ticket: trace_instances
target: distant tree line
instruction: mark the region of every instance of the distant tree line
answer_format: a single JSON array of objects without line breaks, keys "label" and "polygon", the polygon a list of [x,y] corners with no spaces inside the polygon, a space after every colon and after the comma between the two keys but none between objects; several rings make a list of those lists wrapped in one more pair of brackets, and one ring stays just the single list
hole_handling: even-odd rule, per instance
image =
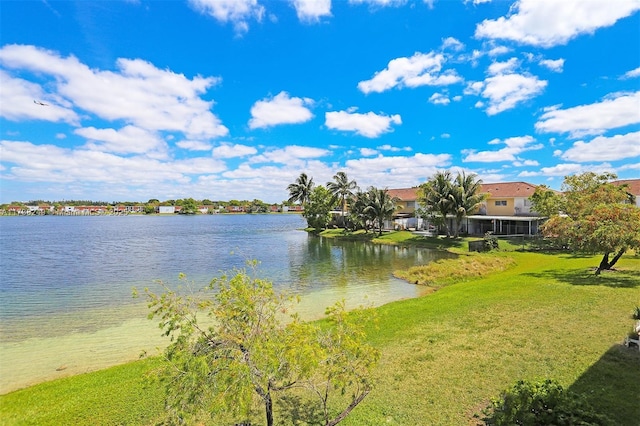
[{"label": "distant tree line", "polygon": [[[249,213],[263,213],[270,212],[272,204],[264,202],[260,199],[248,200],[240,200],[234,199],[227,201],[213,201],[207,198],[199,200],[192,198],[186,198],[182,199],[172,199],[161,201],[158,199],[150,199],[146,202],[136,201],[115,201],[111,202],[87,200],[61,200],[57,201],[43,200],[32,200],[25,202],[19,201],[15,201],[5,204],[0,204],[0,210],[5,210],[10,206],[39,206],[44,205],[53,206],[56,210],[66,206],[105,206],[111,209],[117,206],[144,206],[144,213],[149,214],[155,213],[158,206],[177,206],[181,207],[181,212],[188,214],[195,214],[198,210],[200,206],[212,206],[216,208],[225,208],[229,206],[243,207],[243,211]],[[276,205],[283,206],[289,206],[294,204],[286,200]]]}]

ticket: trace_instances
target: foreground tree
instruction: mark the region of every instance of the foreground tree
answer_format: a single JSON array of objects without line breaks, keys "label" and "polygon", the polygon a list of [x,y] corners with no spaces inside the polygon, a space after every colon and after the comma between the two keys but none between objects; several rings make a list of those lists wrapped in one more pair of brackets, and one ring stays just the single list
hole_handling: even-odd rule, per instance
[{"label": "foreground tree", "polygon": [[306,173],[301,173],[294,183],[288,185],[287,189],[289,192],[290,198],[289,196],[288,202],[294,203],[299,202],[302,206],[306,206],[309,202],[314,185],[313,178],[309,178]]},{"label": "foreground tree", "polygon": [[345,213],[347,206],[349,200],[353,198],[358,188],[357,184],[355,180],[349,180],[345,172],[340,171],[333,176],[333,181],[327,183],[327,188],[337,202],[339,199],[341,208],[341,221],[344,228],[345,225]]},{"label": "foreground tree", "polygon": [[[297,315],[290,315],[287,321],[281,316],[290,306],[292,299],[276,294],[270,282],[253,277],[241,270],[232,277],[223,276],[213,280],[207,288],[194,295],[183,296],[165,286],[161,295],[145,289],[151,311],[150,318],[160,318],[160,326],[173,341],[166,350],[167,366],[161,373],[167,380],[167,409],[174,421],[196,424],[207,416],[222,415],[233,421],[247,422],[257,401],[262,405],[267,425],[274,425],[274,408],[280,395],[287,395],[293,400],[316,401],[312,411],[322,416],[305,420],[315,424],[334,425],[340,422],[364,399],[371,389],[370,372],[378,359],[378,352],[366,343],[362,325],[363,319],[345,312],[344,304],[337,304],[328,311],[331,326],[323,327],[301,321]],[[337,408],[332,398],[335,392],[349,396],[345,407]],[[206,314],[210,319],[202,323],[199,314]]]},{"label": "foreground tree", "polygon": [[628,194],[625,187],[611,184],[616,175],[608,173],[600,174],[588,172],[582,174],[565,177],[562,187],[563,193],[557,194],[546,188],[538,188],[531,198],[533,210],[549,214],[549,219],[542,227],[543,234],[554,241],[559,245],[568,247],[572,250],[587,253],[603,253],[602,259],[596,270],[596,274],[612,268],[623,254],[630,248],[640,249],[640,209],[633,204],[633,197]]}]

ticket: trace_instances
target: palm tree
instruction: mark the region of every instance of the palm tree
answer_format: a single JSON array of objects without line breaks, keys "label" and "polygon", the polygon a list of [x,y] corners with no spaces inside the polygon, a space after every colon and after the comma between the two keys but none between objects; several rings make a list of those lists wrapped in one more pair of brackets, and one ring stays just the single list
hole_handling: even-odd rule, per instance
[{"label": "palm tree", "polygon": [[390,196],[387,189],[378,189],[374,187],[370,187],[367,193],[368,204],[364,211],[366,213],[371,216],[378,225],[378,235],[381,236],[384,222],[387,219],[391,219],[397,208],[395,199]]},{"label": "palm tree", "polygon": [[368,192],[363,192],[358,190],[355,195],[349,207],[349,220],[353,225],[355,230],[362,228],[368,233],[368,226],[369,218],[365,210],[369,203],[368,196]]},{"label": "palm tree", "polygon": [[300,202],[300,204],[304,206],[308,204],[310,199],[310,196],[314,186],[313,178],[308,178],[307,173],[301,173],[294,183],[290,184],[287,188],[290,196],[288,200],[290,202]]},{"label": "palm tree", "polygon": [[450,237],[450,232],[446,218],[448,214],[452,214],[455,203],[452,184],[451,172],[447,170],[438,172],[425,183],[420,186],[418,194],[420,202],[425,205],[428,213],[436,216],[444,224],[447,236]]},{"label": "palm tree", "polygon": [[476,174],[466,175],[464,171],[458,173],[453,186],[452,191],[454,203],[454,213],[456,218],[455,223],[454,237],[458,238],[462,220],[466,216],[475,213],[487,196],[487,194],[480,193],[482,180],[476,180]]},{"label": "palm tree", "polygon": [[327,183],[327,188],[336,199],[340,199],[343,227],[345,223],[345,213],[348,200],[354,196],[354,193],[358,188],[357,184],[355,180],[349,181],[345,172],[340,171],[333,176],[334,181]]}]

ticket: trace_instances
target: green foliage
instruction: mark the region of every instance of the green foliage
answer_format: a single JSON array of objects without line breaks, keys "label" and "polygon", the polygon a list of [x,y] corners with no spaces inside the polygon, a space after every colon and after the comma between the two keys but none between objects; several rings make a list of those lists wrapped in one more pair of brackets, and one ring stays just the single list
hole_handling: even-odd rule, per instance
[{"label": "green foliage", "polygon": [[180,209],[180,214],[194,215],[198,212],[198,204],[196,200],[192,198],[188,198],[183,200],[178,200],[176,201],[176,205],[178,205],[182,206],[181,211]]},{"label": "green foliage", "polygon": [[354,197],[358,189],[357,182],[354,180],[349,180],[345,172],[339,171],[333,177],[333,181],[327,183],[326,187],[331,194],[332,194],[334,203],[339,200],[342,214],[340,218],[344,228],[345,222],[345,212],[347,207],[348,201]]},{"label": "green foliage", "polygon": [[314,186],[313,178],[309,178],[306,173],[301,173],[294,183],[290,184],[287,188],[289,192],[290,197],[287,201],[290,203],[298,202],[304,206],[308,204],[310,201],[311,194],[315,185]]},{"label": "green foliage", "polygon": [[448,214],[454,216],[455,222],[453,236],[458,238],[463,218],[477,211],[481,204],[486,198],[486,194],[479,193],[482,180],[476,180],[476,174],[467,175],[463,172],[459,172],[454,180],[450,170],[438,172],[425,183],[420,186],[418,192],[418,198],[421,203],[426,206],[423,215],[433,220],[440,225],[444,225],[448,236],[452,235],[446,220]]},{"label": "green foliage", "polygon": [[382,235],[382,232],[384,221],[392,218],[396,210],[395,200],[391,198],[391,197],[386,189],[378,189],[372,186],[367,191],[364,201],[365,204],[363,212],[373,223],[377,224],[378,231],[378,235]]},{"label": "green foliage", "polygon": [[640,320],[640,306],[636,306],[632,314],[631,318],[635,320]]},{"label": "green foliage", "polygon": [[450,236],[450,230],[446,222],[446,216],[452,212],[454,201],[452,191],[452,179],[451,172],[447,170],[438,172],[425,183],[421,185],[418,190],[418,201],[425,206],[425,214],[430,217],[434,217],[439,219],[439,223],[445,226],[447,236]]},{"label": "green foliage", "polygon": [[[303,393],[321,409],[323,424],[336,424],[364,399],[371,389],[370,372],[377,362],[378,352],[366,343],[363,328],[346,313],[343,302],[327,310],[331,325],[327,328],[301,321],[297,315],[285,315],[294,299],[276,293],[270,282],[251,276],[242,269],[230,277],[224,276],[212,280],[209,286],[200,292],[182,295],[163,285],[163,293],[156,294],[146,289],[150,310],[150,318],[160,318],[160,327],[172,340],[165,353],[168,363],[160,375],[166,382],[168,414],[173,421],[194,423],[209,416],[225,415],[237,422],[254,417],[256,404],[263,404],[267,425],[272,425],[279,394],[284,397]],[[344,409],[336,408],[331,397],[335,390],[341,395],[350,394]],[[208,321],[199,320],[200,314],[206,314]]]},{"label": "green foliage", "polygon": [[483,419],[486,425],[495,426],[502,426],[521,425],[526,426],[549,425],[565,426],[573,425],[590,426],[605,426],[613,423],[605,416],[597,413],[580,395],[567,391],[556,381],[549,379],[539,382],[519,381],[511,388],[504,392],[501,398],[493,400],[491,404],[485,411],[486,417]]},{"label": "green foliage", "polygon": [[546,217],[550,217],[564,211],[563,203],[563,199],[560,194],[544,185],[539,185],[535,190],[533,195],[529,198],[531,202],[531,209],[541,215]]},{"label": "green foliage", "polygon": [[[640,248],[640,209],[628,202],[629,197],[624,188],[607,182],[616,176],[607,173],[599,175],[590,172],[566,177],[563,186],[564,193],[556,203],[564,211],[551,214],[550,218],[541,228],[546,237],[555,240],[558,245],[568,247],[573,250],[589,253],[605,253],[597,270],[610,269],[628,248]],[[551,196],[547,193],[538,195],[536,203],[545,205],[542,200],[550,200],[556,196]],[[615,259],[609,262],[609,253],[616,253]]]},{"label": "green foliage", "polygon": [[333,204],[332,195],[324,186],[320,185],[313,188],[310,197],[309,202],[305,207],[303,214],[303,216],[307,221],[308,227],[318,230],[325,229],[327,226],[331,218],[330,214]]},{"label": "green foliage", "polygon": [[496,250],[499,248],[499,244],[498,239],[491,231],[487,231],[484,235],[483,239],[486,250],[490,251],[492,250]]},{"label": "green foliage", "polygon": [[453,211],[456,221],[454,235],[457,239],[461,227],[463,218],[476,212],[488,195],[480,193],[482,180],[476,180],[476,174],[467,175],[464,171],[458,173],[452,186],[453,202]]}]

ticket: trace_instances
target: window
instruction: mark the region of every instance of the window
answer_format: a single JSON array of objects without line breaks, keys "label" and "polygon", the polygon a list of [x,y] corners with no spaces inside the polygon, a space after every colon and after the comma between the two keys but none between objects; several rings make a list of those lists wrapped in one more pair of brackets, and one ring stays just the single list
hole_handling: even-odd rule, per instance
[{"label": "window", "polygon": [[495,206],[507,206],[507,201],[505,200],[499,200],[495,201]]}]

